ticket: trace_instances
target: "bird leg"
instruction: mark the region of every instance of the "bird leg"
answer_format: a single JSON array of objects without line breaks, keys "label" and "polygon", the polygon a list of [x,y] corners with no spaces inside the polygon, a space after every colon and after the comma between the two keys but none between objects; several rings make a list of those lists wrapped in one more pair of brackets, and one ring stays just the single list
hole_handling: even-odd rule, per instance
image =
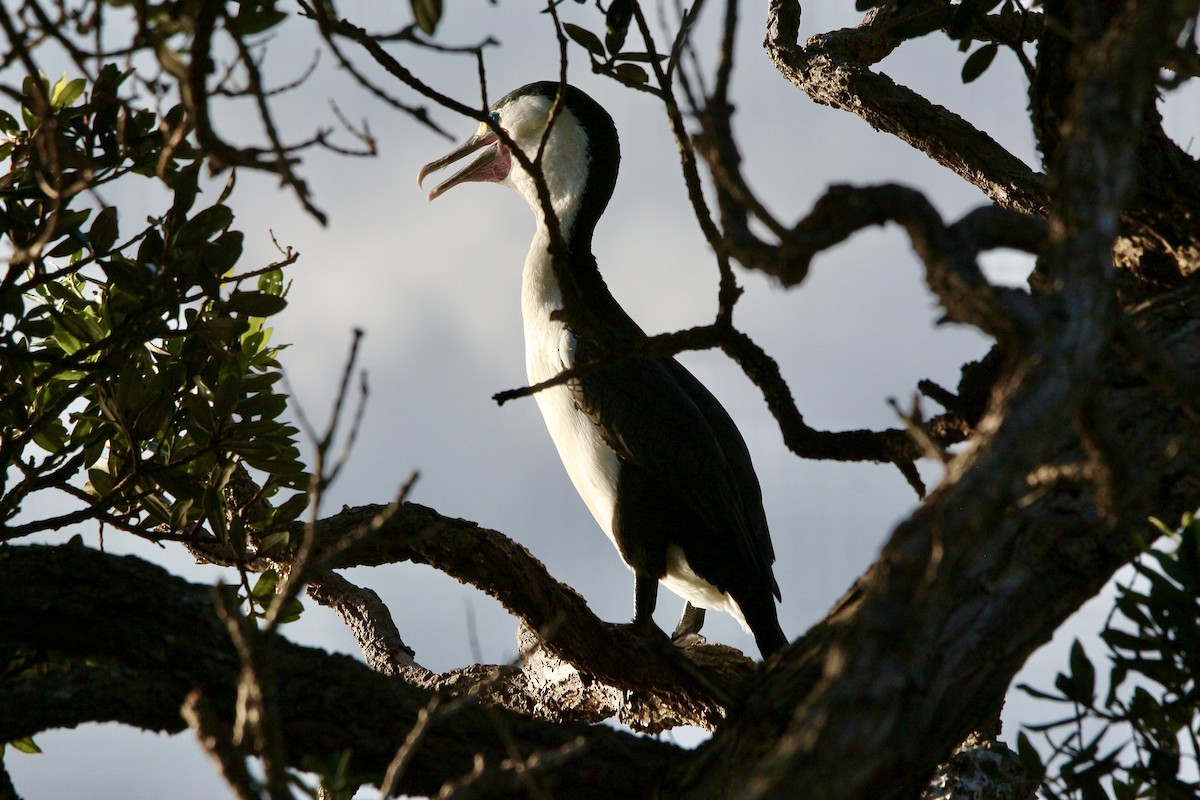
[{"label": "bird leg", "polygon": [[694,606],[688,601],[677,626],[671,637],[674,642],[678,643],[690,635],[698,635],[703,625],[705,618],[705,609]]},{"label": "bird leg", "polygon": [[639,573],[635,573],[635,614],[632,621],[633,626],[643,630],[654,627],[653,616],[657,600],[658,582],[656,578]]}]

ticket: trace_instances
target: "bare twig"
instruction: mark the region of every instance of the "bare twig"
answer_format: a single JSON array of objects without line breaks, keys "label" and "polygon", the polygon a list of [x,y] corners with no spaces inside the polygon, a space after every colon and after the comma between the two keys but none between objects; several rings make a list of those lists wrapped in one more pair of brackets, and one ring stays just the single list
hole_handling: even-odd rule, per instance
[{"label": "bare twig", "polygon": [[373,590],[356,586],[336,573],[327,572],[308,586],[308,595],[321,604],[332,608],[347,625],[358,642],[368,665],[378,672],[390,675],[400,674],[400,667],[415,667],[415,652],[403,642],[387,607]]},{"label": "bare twig", "polygon": [[236,748],[248,748],[261,758],[266,778],[266,789],[271,800],[290,800],[284,752],[283,732],[278,710],[273,665],[265,650],[259,647],[259,637],[263,635],[247,618],[240,614],[236,606],[218,587],[212,591],[214,605],[232,641],[241,663],[240,676],[237,685],[236,717],[233,729],[232,746]]},{"label": "bare twig", "polygon": [[201,690],[193,690],[185,699],[180,711],[202,746],[216,764],[222,776],[239,800],[262,800],[247,766],[245,758],[233,743],[231,734],[214,712],[208,699]]}]

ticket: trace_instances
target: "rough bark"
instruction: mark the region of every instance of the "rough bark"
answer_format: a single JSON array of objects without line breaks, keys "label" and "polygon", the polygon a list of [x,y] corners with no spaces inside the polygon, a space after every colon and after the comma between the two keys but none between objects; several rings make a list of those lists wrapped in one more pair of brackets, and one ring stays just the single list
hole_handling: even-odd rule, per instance
[{"label": "rough bark", "polygon": [[[0,685],[0,740],[8,741],[54,727],[69,727],[89,721],[116,721],[150,730],[177,732],[186,727],[179,710],[190,693],[199,690],[226,725],[232,727],[236,686],[242,665],[223,623],[217,618],[210,588],[192,585],[142,561],[68,545],[60,547],[10,547],[0,550],[0,618],[7,620],[0,641],[51,650],[72,658],[71,668],[43,672]],[[533,780],[551,796],[608,798],[617,792],[646,797],[670,765],[689,760],[690,754],[674,746],[600,727],[546,723],[500,709],[469,703],[435,720],[425,732],[400,786],[408,794],[435,794],[444,784],[470,778],[477,796],[507,796],[525,780]],[[271,655],[288,764],[300,768],[308,756],[324,762],[330,754],[351,751],[351,774],[365,781],[377,781],[433,693],[387,677],[350,658],[294,645],[275,635],[264,635],[259,644]],[[523,778],[512,769],[511,758],[542,754],[546,763]],[[475,776],[480,756],[486,768]]]},{"label": "rough bark", "polygon": [[671,717],[709,728],[720,722],[729,696],[737,694],[753,670],[749,660],[728,648],[701,646],[678,650],[664,638],[645,638],[630,626],[599,621],[575,591],[554,579],[524,547],[500,533],[465,520],[448,518],[422,506],[406,503],[398,507],[366,506],[347,510],[320,523],[321,563],[326,568],[405,562],[425,563],[490,595],[533,630],[552,651],[596,681],[643,696],[648,703],[672,708]]}]

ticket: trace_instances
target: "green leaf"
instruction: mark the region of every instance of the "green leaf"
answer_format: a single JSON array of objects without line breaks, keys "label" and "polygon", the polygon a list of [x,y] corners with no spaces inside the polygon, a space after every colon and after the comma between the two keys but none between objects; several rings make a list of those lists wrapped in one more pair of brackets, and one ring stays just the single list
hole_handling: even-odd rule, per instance
[{"label": "green leaf", "polygon": [[78,233],[72,232],[62,241],[47,252],[47,257],[52,258],[61,258],[81,253],[84,245],[82,238]]},{"label": "green leaf", "polygon": [[202,254],[202,262],[210,274],[223,276],[230,272],[243,253],[244,234],[239,231],[226,230],[215,241],[205,245]]},{"label": "green leaf", "polygon": [[1101,637],[1111,648],[1133,652],[1149,652],[1162,650],[1164,642],[1144,638],[1116,629],[1107,629],[1101,633]]},{"label": "green leaf", "polygon": [[156,522],[166,524],[170,523],[171,514],[170,509],[164,501],[158,496],[154,494],[146,494],[140,498],[140,503],[143,508]]},{"label": "green leaf", "polygon": [[633,5],[632,0],[612,0],[606,15],[606,35],[605,40],[609,53],[613,55],[619,53],[624,44],[632,17],[633,11]]},{"label": "green leaf", "polygon": [[227,342],[238,336],[246,329],[247,325],[244,319],[226,317],[203,320],[193,327],[194,333],[206,339],[219,342]]},{"label": "green leaf", "polygon": [[648,75],[644,69],[634,64],[626,63],[615,66],[614,73],[623,81],[630,84],[645,84],[648,80]]},{"label": "green leaf", "polygon": [[251,589],[251,597],[261,601],[272,596],[275,592],[279,577],[277,572],[272,569],[261,574]]},{"label": "green leaf", "polygon": [[20,752],[28,754],[40,754],[43,752],[38,745],[34,742],[33,738],[27,736],[10,742],[11,746]]},{"label": "green leaf", "polygon": [[103,497],[108,495],[112,490],[115,484],[115,480],[112,474],[108,472],[106,468],[96,467],[88,470],[88,480],[85,486],[85,490],[96,497]]},{"label": "green leaf", "polygon": [[286,624],[297,621],[300,617],[304,609],[302,602],[297,598],[293,598],[285,603],[279,615],[278,620],[279,624]]},{"label": "green leaf", "polygon": [[234,291],[226,302],[226,310],[230,313],[235,313],[255,317],[268,317],[280,312],[287,306],[287,302],[284,298],[273,295],[252,291]]},{"label": "green leaf", "polygon": [[443,0],[410,0],[415,23],[427,35],[433,35],[443,13]]},{"label": "green leaf", "polygon": [[[150,287],[154,274],[150,268],[141,264],[136,264],[118,255],[110,260],[103,260],[99,263],[110,284],[110,293],[115,289],[139,299]],[[110,294],[110,308],[112,307],[112,294]]]},{"label": "green leaf", "polygon": [[1074,680],[1085,693],[1089,703],[1094,694],[1095,682],[1095,670],[1083,647],[1079,641],[1075,640],[1070,651],[1069,662]]},{"label": "green leaf", "polygon": [[227,206],[217,205],[202,210],[190,219],[181,227],[176,235],[174,242],[176,246],[185,247],[197,244],[202,241],[206,241],[229,226],[233,220],[233,214]]},{"label": "green leaf", "polygon": [[213,412],[220,425],[224,425],[228,420],[243,390],[241,384],[242,374],[239,362],[232,360],[221,364],[213,398]]},{"label": "green leaf", "polygon": [[73,211],[65,211],[59,215],[55,224],[53,236],[57,237],[78,231],[83,224],[90,216],[92,208]]},{"label": "green leaf", "polygon": [[117,239],[119,230],[117,208],[109,206],[102,209],[93,222],[88,233],[88,238],[92,251],[98,254],[103,254],[109,251]]},{"label": "green leaf", "polygon": [[267,536],[263,538],[257,550],[257,555],[271,555],[277,550],[281,549],[287,545],[290,539],[290,531],[282,531]]},{"label": "green leaf", "polygon": [[1121,587],[1119,596],[1116,601],[1116,608],[1128,619],[1133,622],[1140,628],[1150,628],[1154,626],[1150,617],[1145,612],[1144,608],[1150,598],[1127,587]]},{"label": "green leaf", "polygon": [[1113,777],[1112,786],[1115,800],[1137,800],[1141,795],[1140,791],[1143,785],[1142,781],[1135,777],[1130,777],[1126,782]]},{"label": "green leaf", "polygon": [[34,435],[34,442],[48,453],[55,454],[63,451],[67,444],[67,432],[60,419],[53,419]]},{"label": "green leaf", "polygon": [[275,268],[260,275],[258,279],[258,287],[260,291],[275,295],[281,295],[283,287],[283,271],[279,268]]},{"label": "green leaf", "polygon": [[199,176],[200,162],[196,161],[175,172],[172,176],[170,183],[175,195],[171,208],[167,216],[168,220],[174,225],[181,224],[192,207],[199,192]]},{"label": "green leaf", "polygon": [[243,2],[236,17],[229,20],[229,28],[232,33],[241,36],[248,36],[263,33],[286,19],[288,15],[284,12],[273,8],[256,8],[254,4]]},{"label": "green leaf", "polygon": [[189,512],[195,501],[191,498],[187,498],[174,503],[171,509],[171,514],[170,529],[177,532],[183,531],[187,524],[189,517]]},{"label": "green leaf", "polygon": [[[1040,732],[1052,730],[1068,725],[1075,726],[1086,715],[1074,714],[1070,716],[1044,723],[1034,724],[1026,724],[1024,727],[1028,730],[1035,732]],[[1060,703],[1066,700],[1063,698],[1059,698]]]},{"label": "green leaf", "polygon": [[971,83],[983,74],[993,61],[998,51],[998,46],[995,42],[982,46],[967,58],[963,66],[961,76],[963,83]]},{"label": "green leaf", "polygon": [[0,131],[10,135],[17,135],[21,130],[20,124],[14,116],[6,111],[0,109]]},{"label": "green leaf", "polygon": [[624,62],[630,62],[649,63],[656,61],[660,63],[668,59],[667,54],[657,54],[653,55],[643,52],[624,52],[620,54],[620,60]]},{"label": "green leaf", "polygon": [[604,58],[604,47],[599,38],[593,33],[577,25],[569,23],[564,23],[564,29],[567,35],[591,54],[598,58]]},{"label": "green leaf", "polygon": [[65,329],[77,339],[86,343],[94,343],[105,337],[104,332],[92,317],[80,313],[66,312],[58,320]]},{"label": "green leaf", "polygon": [[1039,778],[1046,772],[1039,753],[1029,740],[1025,733],[1021,730],[1018,734],[1017,743],[1017,752],[1019,760],[1028,775],[1035,778]]},{"label": "green leaf", "polygon": [[163,243],[160,233],[155,229],[151,229],[143,239],[138,251],[136,261],[143,267],[157,268],[162,266],[164,251]]},{"label": "green leaf", "polygon": [[252,395],[241,400],[238,404],[235,413],[246,419],[253,417],[264,417],[270,419],[274,419],[282,415],[286,408],[287,399],[285,395],[270,393]]},{"label": "green leaf", "polygon": [[87,80],[81,77],[67,82],[65,73],[63,78],[57,83],[52,91],[50,100],[53,107],[57,109],[63,109],[72,106],[82,95],[86,88]]},{"label": "green leaf", "polygon": [[284,522],[291,522],[299,518],[307,508],[309,504],[309,499],[307,493],[301,493],[292,496],[282,503],[279,507],[275,509],[273,520],[276,524]]}]

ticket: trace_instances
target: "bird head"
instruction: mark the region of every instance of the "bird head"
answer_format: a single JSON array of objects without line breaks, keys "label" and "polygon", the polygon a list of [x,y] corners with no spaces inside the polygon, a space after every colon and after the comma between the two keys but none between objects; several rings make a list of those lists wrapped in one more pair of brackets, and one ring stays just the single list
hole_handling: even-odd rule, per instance
[{"label": "bird head", "polygon": [[[559,82],[534,82],[504,96],[490,108],[491,119],[533,163],[536,159],[548,124],[554,123],[545,143],[540,165],[553,207],[565,233],[570,231],[583,219],[593,226],[613,193],[619,161],[619,146],[615,126],[605,110],[579,89],[566,84],[559,112],[553,113]],[[431,201],[459,184],[470,182],[497,182],[516,189],[540,217],[541,205],[534,177],[524,169],[489,124],[481,122],[474,135],[453,151],[421,168],[418,179],[419,186],[428,175],[474,153],[479,154],[460,170],[433,188],[428,196]]]}]

